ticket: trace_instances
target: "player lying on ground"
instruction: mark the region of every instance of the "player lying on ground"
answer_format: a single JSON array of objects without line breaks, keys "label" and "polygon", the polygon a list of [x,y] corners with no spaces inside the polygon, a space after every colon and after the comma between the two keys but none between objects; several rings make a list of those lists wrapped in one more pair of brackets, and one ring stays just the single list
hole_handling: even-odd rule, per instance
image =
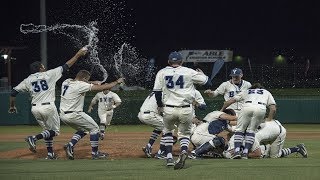
[{"label": "player lying on ground", "polygon": [[231,109],[227,109],[223,112],[219,111],[214,111],[206,115],[202,122],[201,121],[195,118],[193,122],[198,125],[194,128],[191,138],[192,143],[196,146],[196,150],[192,151],[192,155],[196,157],[200,157],[205,154],[215,149],[219,149],[221,154],[223,152],[225,144],[225,139],[219,135],[219,134],[225,130],[230,131],[228,132],[232,131],[231,129],[231,125],[235,125],[236,123],[237,118],[235,115],[235,111]]},{"label": "player lying on ground", "polygon": [[302,155],[302,157],[307,158],[308,156],[307,150],[304,144],[299,144],[294,147],[288,148],[283,148],[285,142],[286,134],[286,130],[278,120],[271,119],[273,120],[266,119],[264,123],[260,124],[260,125],[256,134],[256,139],[262,146],[260,147],[264,158],[278,158],[285,157],[293,153],[298,153]]},{"label": "player lying on ground", "polygon": [[[254,158],[261,158],[262,154],[260,147],[259,142],[255,140],[255,141],[251,147],[248,151],[248,156],[244,156],[240,157],[243,159]],[[233,135],[230,139],[228,143],[228,149],[223,152],[223,156],[228,159],[240,159],[238,158],[232,158],[234,157],[235,149],[234,143],[235,139],[235,135]],[[245,148],[245,142],[243,142],[240,147],[241,150]]]}]

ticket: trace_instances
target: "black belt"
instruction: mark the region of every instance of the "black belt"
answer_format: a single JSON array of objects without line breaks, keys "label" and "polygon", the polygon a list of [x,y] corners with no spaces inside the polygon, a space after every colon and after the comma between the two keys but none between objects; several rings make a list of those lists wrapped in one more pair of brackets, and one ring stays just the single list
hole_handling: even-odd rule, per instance
[{"label": "black belt", "polygon": [[[258,103],[258,104],[265,105],[267,104],[260,102],[258,102]],[[252,103],[252,101],[247,101],[244,103]]]},{"label": "black belt", "polygon": [[166,105],[164,106],[169,107],[176,108],[174,107],[181,108],[185,108],[190,107],[190,105],[178,106]]},{"label": "black belt", "polygon": [[[50,103],[51,102],[47,102],[45,103],[41,103],[41,105],[49,105]],[[32,104],[32,106],[36,106],[38,104]]]},{"label": "black belt", "polygon": [[142,112],[145,114],[150,114],[150,111],[144,111],[146,112]]},{"label": "black belt", "polygon": [[65,111],[64,114],[67,114],[75,112],[83,112],[81,111]]}]

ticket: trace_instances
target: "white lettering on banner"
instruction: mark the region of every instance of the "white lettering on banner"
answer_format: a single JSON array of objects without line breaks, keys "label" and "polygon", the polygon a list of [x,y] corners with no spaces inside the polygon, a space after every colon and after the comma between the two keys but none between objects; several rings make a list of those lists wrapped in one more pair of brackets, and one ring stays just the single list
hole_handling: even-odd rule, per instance
[{"label": "white lettering on banner", "polygon": [[227,50],[181,50],[183,51],[179,51],[182,55],[184,63],[185,62],[214,62],[219,59],[223,59],[226,62],[232,61],[233,51]]}]

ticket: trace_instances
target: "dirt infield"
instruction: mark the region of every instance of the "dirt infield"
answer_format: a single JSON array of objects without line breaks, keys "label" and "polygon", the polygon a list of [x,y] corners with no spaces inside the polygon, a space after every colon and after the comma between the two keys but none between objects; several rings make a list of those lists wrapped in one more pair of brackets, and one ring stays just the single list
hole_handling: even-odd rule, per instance
[{"label": "dirt infield", "polygon": [[[143,154],[142,149],[146,144],[151,133],[122,133],[116,132],[118,133],[107,133],[106,137],[103,141],[99,141],[99,151],[106,152],[110,155],[109,159],[136,158],[144,157],[144,152]],[[10,151],[0,152],[0,159],[41,159],[45,158],[47,152],[43,140],[39,140],[37,147],[37,153],[33,153],[28,150],[27,143],[25,148],[20,148]],[[88,134],[76,145],[74,150],[76,159],[91,159],[91,148]],[[73,134],[69,133],[65,133],[55,138],[54,143],[54,150],[56,154],[58,154],[59,159],[66,159],[64,150],[63,149],[63,145],[69,141]],[[320,139],[320,132],[295,132],[293,133],[287,133],[287,139],[296,140],[300,140],[302,141],[308,139]],[[24,138],[29,134],[18,135],[10,134],[6,135],[2,135],[0,138],[0,142],[24,142]],[[159,140],[157,140],[153,148],[153,153],[156,153],[159,147]],[[174,154],[178,154],[179,150],[179,145],[174,145]]]}]

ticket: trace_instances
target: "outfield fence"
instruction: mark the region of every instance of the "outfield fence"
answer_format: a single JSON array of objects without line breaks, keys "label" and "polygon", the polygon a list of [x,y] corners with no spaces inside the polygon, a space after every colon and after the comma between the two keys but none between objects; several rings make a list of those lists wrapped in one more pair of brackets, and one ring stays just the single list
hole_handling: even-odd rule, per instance
[{"label": "outfield fence", "polygon": [[[293,96],[295,97],[275,97],[277,104],[277,111],[276,118],[284,123],[298,123],[302,124],[311,123],[320,123],[320,114],[318,113],[320,108],[320,97],[316,96],[307,96],[299,97]],[[9,93],[2,93],[0,96],[0,103],[1,101],[0,110],[0,125],[6,125],[37,124],[30,110],[31,108],[29,95],[22,93],[17,96],[17,102],[18,114],[11,114],[7,113],[9,104],[8,101],[9,97]],[[111,124],[117,125],[132,124],[141,124],[137,116],[139,109],[143,102],[145,98],[137,97],[130,97],[128,98],[122,98],[122,103],[119,107],[114,110],[114,115]],[[205,99],[208,107],[205,111],[196,110],[196,115],[202,118],[208,113],[213,110],[219,110],[223,103],[223,99]],[[91,116],[98,122],[99,120],[97,113],[97,106],[96,106],[92,113],[87,113]],[[93,96],[87,96],[85,99],[85,105],[84,110],[86,111],[90,103]],[[60,98],[57,97],[56,103],[58,110],[59,108]]]}]

